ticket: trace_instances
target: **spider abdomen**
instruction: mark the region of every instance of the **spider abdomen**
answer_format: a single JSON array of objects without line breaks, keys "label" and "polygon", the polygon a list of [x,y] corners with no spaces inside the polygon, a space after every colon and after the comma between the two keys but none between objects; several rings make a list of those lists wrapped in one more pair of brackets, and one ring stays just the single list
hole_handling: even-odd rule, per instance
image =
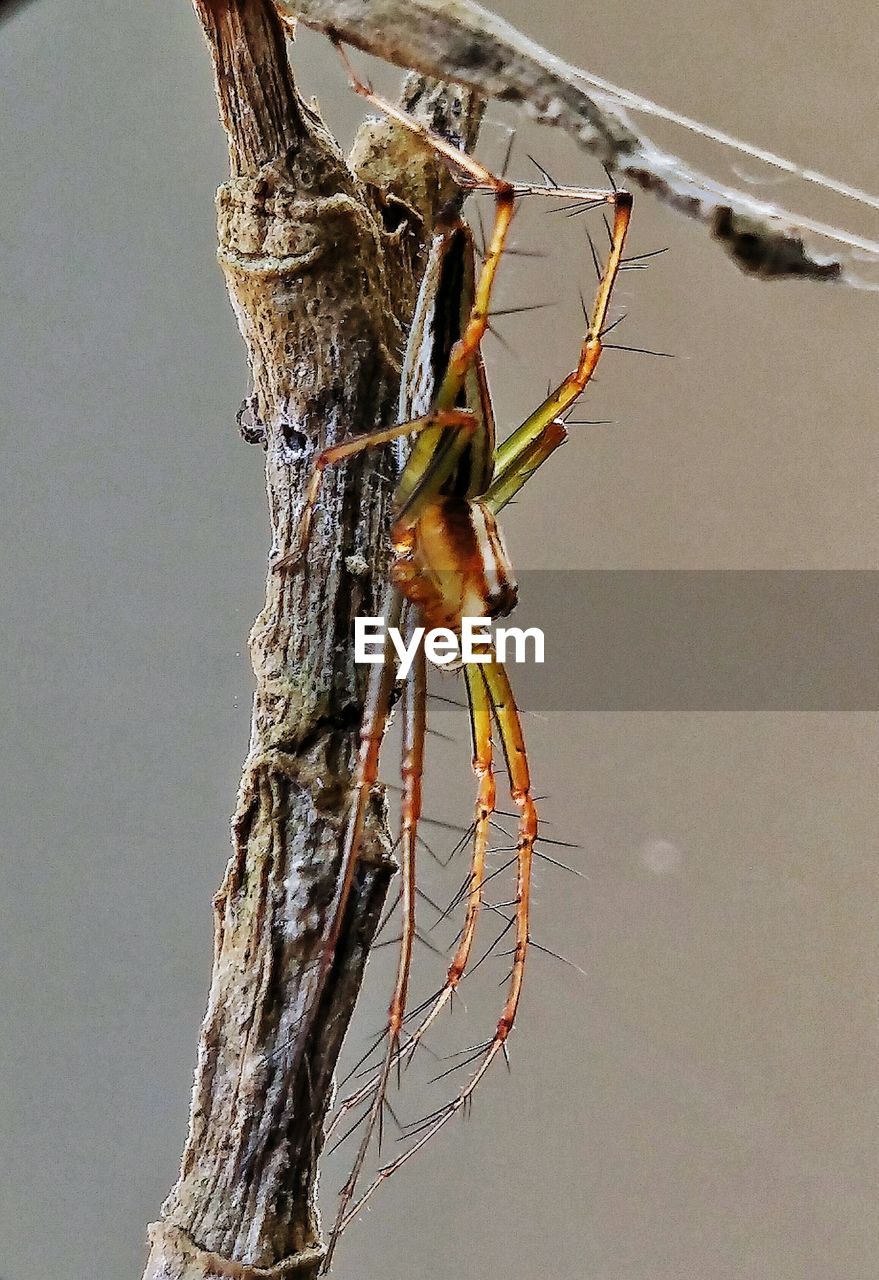
[{"label": "spider abdomen", "polygon": [[463,617],[499,618],[510,613],[517,603],[517,586],[506,547],[494,515],[481,500],[446,496],[428,506],[413,526],[394,530],[395,556],[391,571],[393,580],[410,600],[420,607],[425,625],[432,628],[443,627],[458,632]]}]

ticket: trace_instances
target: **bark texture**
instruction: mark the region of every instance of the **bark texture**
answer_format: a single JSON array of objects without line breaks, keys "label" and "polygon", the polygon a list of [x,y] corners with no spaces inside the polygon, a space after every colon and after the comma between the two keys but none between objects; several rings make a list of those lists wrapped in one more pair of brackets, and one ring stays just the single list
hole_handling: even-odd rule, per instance
[{"label": "bark texture", "polygon": [[[214,969],[200,1040],[189,1131],[180,1176],[151,1232],[145,1280],[314,1276],[323,1256],[315,1204],[317,1164],[334,1069],[393,868],[382,797],[375,795],[356,886],[328,982],[318,991],[318,964],[335,890],[363,693],[350,642],[355,614],[377,613],[385,564],[385,538],[394,462],[386,452],[328,472],[305,566],[295,573],[268,572],[265,604],[249,638],[256,681],[250,744],[232,827],[233,853],[215,903]],[[437,212],[459,194],[447,172],[405,134],[380,121],[366,126],[348,164],[317,114],[297,96],[287,58],[284,32],[269,0],[194,0],[213,60],[220,116],[228,134],[231,176],[218,192],[219,257],[253,372],[253,395],[240,416],[245,437],[264,442],[273,558],[291,549],[301,510],[301,492],[316,451],[348,434],[396,420],[402,357],[426,246]],[[459,145],[473,143],[482,107],[471,93],[411,76],[404,88],[404,103]]]}]

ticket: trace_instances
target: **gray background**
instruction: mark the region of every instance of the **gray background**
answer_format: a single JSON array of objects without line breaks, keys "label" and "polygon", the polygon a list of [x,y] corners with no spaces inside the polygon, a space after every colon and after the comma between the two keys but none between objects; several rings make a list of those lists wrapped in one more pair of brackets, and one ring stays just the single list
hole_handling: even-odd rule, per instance
[{"label": "gray background", "polygon": [[[144,1229],[176,1174],[210,963],[210,899],[227,859],[227,820],[247,739],[251,680],[244,642],[261,597],[266,538],[260,453],[238,441],[233,415],[247,387],[243,353],[214,260],[213,191],[227,170],[206,55],[188,5],[38,0],[2,27],[2,509],[3,819],[0,1272],[5,1280],[139,1276]],[[467,1126],[456,1125],[385,1190],[339,1252],[340,1275],[617,1280],[866,1280],[877,1273],[876,715],[551,713],[527,719],[535,776],[554,835],[582,843],[579,881],[539,869],[535,934],[586,972],[534,955],[509,1077],[494,1070]],[[748,281],[696,229],[639,198],[632,248],[672,247],[647,273],[628,275],[619,294],[632,313],[620,338],[676,352],[674,362],[609,352],[584,417],[614,418],[614,427],[584,427],[508,515],[508,539],[523,568],[875,568],[879,538],[874,294]],[[875,190],[875,10],[865,2],[834,11],[809,0],[585,7],[505,1],[499,9],[573,62],[800,160]],[[527,212],[518,237],[551,253],[505,267],[503,302],[559,299],[555,311],[508,320],[504,332],[518,356],[492,350],[499,420],[513,425],[577,346],[577,281],[589,286],[582,225]],[[431,812],[465,814],[469,805],[466,726],[450,708],[431,764]],[[304,36],[297,55],[303,82],[344,138],[360,113],[324,43]],[[561,140],[525,129],[514,167],[527,175],[529,149],[565,181],[600,181],[600,171]],[[488,976],[468,996],[470,1021],[444,1025],[436,1048],[467,1044],[493,1023],[500,994]],[[762,189],[876,236],[876,218],[784,185]],[[374,964],[351,1052],[383,1017],[388,949]],[[489,162],[503,154],[503,129],[487,128],[482,151]],[[707,150],[658,126],[654,134],[704,160]],[[418,964],[429,986],[443,961],[422,950]],[[325,1180],[330,1200],[345,1165],[341,1153]]]}]

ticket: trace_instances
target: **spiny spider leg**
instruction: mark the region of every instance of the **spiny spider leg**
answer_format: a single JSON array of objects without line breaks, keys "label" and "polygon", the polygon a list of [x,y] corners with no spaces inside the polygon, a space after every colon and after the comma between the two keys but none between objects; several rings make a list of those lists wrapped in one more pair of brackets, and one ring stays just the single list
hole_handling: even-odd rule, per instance
[{"label": "spiny spider leg", "polygon": [[393,692],[397,677],[396,658],[391,631],[400,625],[404,603],[402,592],[389,586],[383,603],[384,641],[382,660],[371,667],[363,711],[353,785],[353,796],[347,817],[339,875],[334,896],[327,915],[329,923],[316,958],[316,975],[309,1009],[296,1026],[295,1040],[304,1045],[316,1017],[322,992],[334,960],[359,859],[369,799],[378,779],[380,751],[390,713]]},{"label": "spiny spider leg", "polygon": [[317,977],[317,994],[312,1007],[317,1008],[320,989],[333,962],[360,854],[367,807],[372,790],[378,779],[380,749],[384,737],[397,673],[391,631],[399,626],[403,609],[403,597],[398,589],[388,589],[384,608],[385,638],[382,661],[371,668],[360,734],[353,789],[353,797],[346,825],[340,874],[330,913],[330,928],[324,940]]},{"label": "spiny spider leg", "polygon": [[476,419],[470,410],[453,408],[446,411],[437,411],[421,418],[352,436],[339,444],[326,448],[315,458],[308,486],[298,534],[298,545],[293,551],[277,560],[273,566],[276,570],[293,568],[300,563],[306,554],[313,521],[313,514],[323,479],[324,472],[329,466],[336,465],[372,448],[376,448],[406,436],[414,436],[433,429],[442,433],[454,428],[461,432],[465,440],[476,430]]},{"label": "spiny spider leg", "polygon": [[[388,1013],[386,1054],[375,1088],[375,1093],[355,1161],[341,1193],[337,1217],[328,1242],[324,1268],[328,1270],[346,1212],[355,1192],[357,1182],[375,1126],[380,1119],[385,1100],[388,1079],[394,1062],[399,1059],[399,1038],[405,1015],[416,923],[416,850],[417,830],[422,804],[422,783],[426,722],[427,675],[424,648],[420,644],[413,663],[412,678],[403,686],[403,718],[401,826],[400,845],[403,926],[396,978]],[[411,636],[411,624],[407,618],[408,641]]]},{"label": "spiny spider leg", "polygon": [[[475,809],[473,849],[471,864],[466,883],[468,903],[465,919],[458,945],[442,988],[428,1003],[428,1011],[403,1048],[398,1050],[393,1065],[409,1061],[423,1037],[453,995],[466,970],[472,950],[486,881],[486,857],[490,833],[490,821],[496,801],[496,786],[493,765],[491,707],[484,679],[476,667],[468,665],[464,668],[470,711],[473,756],[471,765],[478,780],[478,791]],[[390,1073],[385,1066],[354,1093],[342,1100],[330,1126],[327,1136],[340,1124],[344,1116],[357,1106],[374,1091],[381,1092]]]},{"label": "spiny spider leg", "polygon": [[628,192],[615,190],[606,193],[608,202],[614,205],[614,220],[610,235],[610,251],[599,281],[577,366],[544,401],[496,450],[494,477],[484,497],[491,510],[497,512],[515,495],[533,472],[566,437],[566,430],[559,418],[581,395],[592,378],[603,349],[602,343],[612,291],[621,266],[623,251],[631,217],[632,199]]},{"label": "spiny spider leg", "polygon": [[505,1045],[514,1024],[520,997],[529,937],[530,886],[534,844],[537,837],[537,814],[532,795],[527,756],[519,715],[505,669],[499,662],[492,660],[480,667],[500,736],[510,778],[510,795],[519,812],[517,847],[517,868],[514,959],[505,1003],[493,1037],[483,1051],[478,1067],[462,1090],[433,1117],[419,1137],[398,1157],[381,1168],[363,1194],[342,1220],[342,1230],[356,1216],[378,1187],[410,1159],[459,1111],[465,1107],[497,1054],[505,1050]]}]

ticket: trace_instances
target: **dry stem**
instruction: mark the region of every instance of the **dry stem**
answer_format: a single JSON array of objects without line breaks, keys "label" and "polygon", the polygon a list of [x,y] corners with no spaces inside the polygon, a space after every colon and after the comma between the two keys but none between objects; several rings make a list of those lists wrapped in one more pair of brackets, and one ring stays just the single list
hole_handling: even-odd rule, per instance
[{"label": "dry stem", "polygon": [[[305,573],[268,573],[266,603],[250,635],[256,683],[250,746],[233,821],[233,854],[215,904],[214,970],[199,1047],[189,1133],[179,1179],[151,1230],[151,1251],[144,1280],[314,1276],[322,1255],[315,1203],[316,1166],[338,1051],[352,1011],[393,865],[380,797],[370,817],[356,889],[328,983],[317,992],[317,963],[329,922],[363,692],[350,645],[354,615],[374,613],[381,588],[391,459],[371,455],[327,478]],[[219,256],[252,369],[251,434],[263,434],[274,553],[290,549],[300,513],[303,482],[315,451],[351,432],[395,420],[403,349],[425,247],[437,212],[457,191],[445,170],[387,124],[373,124],[359,140],[350,168],[316,113],[296,96],[282,29],[269,0],[194,0],[213,57],[220,114],[229,138],[231,178],[218,192]],[[473,143],[481,109],[473,95],[409,78],[405,103],[455,142]]]}]

